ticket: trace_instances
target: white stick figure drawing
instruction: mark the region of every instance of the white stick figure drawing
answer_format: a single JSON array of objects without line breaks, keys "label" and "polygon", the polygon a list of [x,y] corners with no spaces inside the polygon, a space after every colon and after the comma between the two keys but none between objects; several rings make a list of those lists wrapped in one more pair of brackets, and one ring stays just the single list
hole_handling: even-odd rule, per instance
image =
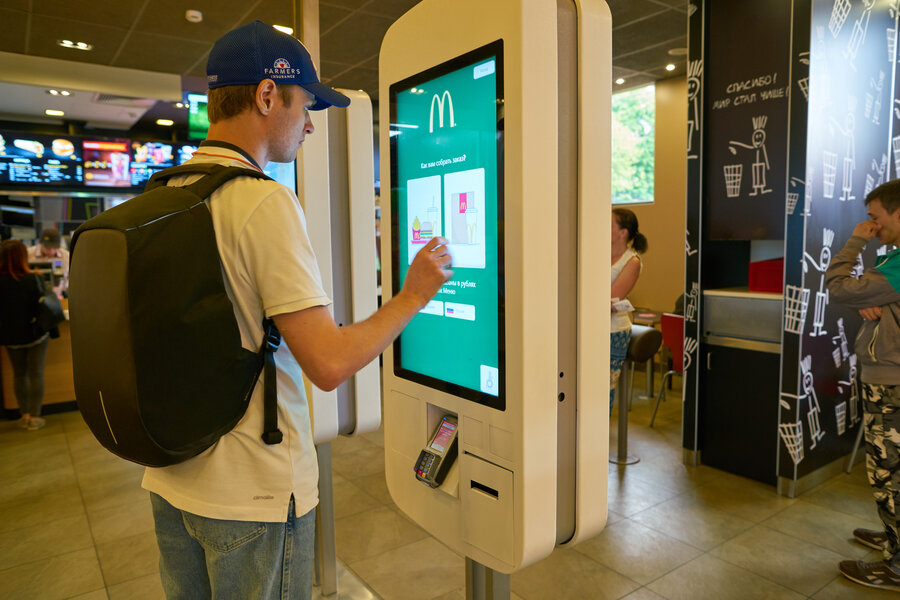
[{"label": "white stick figure drawing", "polygon": [[690,243],[690,234],[689,230],[686,230],[685,239],[685,251],[687,256],[691,256],[699,251],[696,249],[692,249]]},{"label": "white stick figure drawing", "polygon": [[692,323],[696,322],[698,302],[699,298],[699,286],[698,282],[692,282],[692,287],[690,293],[687,294],[685,310],[685,320]]},{"label": "white stick figure drawing", "polygon": [[687,72],[688,100],[689,106],[687,144],[688,159],[697,158],[697,154],[691,154],[693,135],[699,129],[699,103],[700,79],[702,72],[702,60],[694,60],[689,62]]},{"label": "white stick figure drawing", "polygon": [[839,355],[842,361],[847,360],[850,354],[849,351],[849,345],[844,326],[844,321],[842,317],[837,320],[837,323],[839,334],[832,337],[832,341],[839,350]]},{"label": "white stick figure drawing", "polygon": [[832,125],[838,129],[844,137],[845,146],[845,154],[843,159],[842,182],[842,194],[840,198],[841,201],[847,201],[856,198],[851,194],[852,188],[852,175],[855,168],[855,138],[854,134],[855,128],[855,119],[854,112],[856,109],[856,100],[853,96],[848,99],[849,109],[843,126],[833,118],[830,119]]},{"label": "white stick figure drawing", "polygon": [[[859,49],[865,40],[872,10],[877,2],[874,0],[863,0],[863,11],[854,24],[848,44],[844,54],[852,68],[856,70],[855,62]],[[849,1],[847,10],[849,13]]]},{"label": "white stick figure drawing", "polygon": [[856,354],[849,355],[849,375],[848,380],[844,380],[838,381],[838,387],[839,393],[843,393],[845,385],[849,388],[849,397],[848,402],[850,418],[850,425],[852,426],[856,424],[859,418],[859,398],[857,382],[857,358]]},{"label": "white stick figure drawing", "polygon": [[756,151],[751,167],[752,177],[752,190],[749,196],[754,196],[771,192],[773,190],[766,187],[766,175],[770,167],[767,155],[765,144],[766,137],[765,128],[767,120],[767,116],[758,116],[752,118],[752,122],[753,130],[750,144],[747,144],[733,140],[729,142],[729,151],[733,154],[737,154],[734,145]]},{"label": "white stick figure drawing", "polygon": [[851,8],[850,0],[835,0],[835,2],[829,22],[828,27],[834,38],[837,38],[846,20]]},{"label": "white stick figure drawing", "polygon": [[683,357],[683,369],[686,370],[691,367],[692,360],[692,356],[698,345],[698,341],[690,336],[686,336],[684,340]]},{"label": "white stick figure drawing", "polygon": [[879,165],[873,157],[872,166],[873,169],[879,176],[875,184],[876,187],[881,185],[884,183],[888,158],[886,153],[882,153],[882,159]]},{"label": "white stick figure drawing", "polygon": [[819,416],[821,412],[820,406],[816,395],[813,383],[813,376],[811,372],[811,366],[812,356],[806,356],[801,362],[803,394],[799,397],[807,399],[809,406],[809,410],[807,414],[807,419],[810,429],[811,450],[815,448],[817,444],[824,436],[824,431],[821,429]]},{"label": "white stick figure drawing", "polygon": [[880,71],[877,83],[874,79],[870,79],[870,85],[875,88],[877,93],[873,108],[872,109],[872,122],[875,124],[880,124],[880,117],[879,115],[883,101],[885,75],[884,71]]},{"label": "white stick figure drawing", "polygon": [[831,260],[831,248],[834,238],[834,231],[826,228],[823,231],[823,245],[818,262],[805,251],[804,271],[807,272],[807,265],[811,266],[820,272],[820,284],[819,289],[816,293],[813,327],[813,331],[809,335],[813,337],[828,334],[824,329],[825,309],[829,300],[828,290],[824,287],[825,272]]}]

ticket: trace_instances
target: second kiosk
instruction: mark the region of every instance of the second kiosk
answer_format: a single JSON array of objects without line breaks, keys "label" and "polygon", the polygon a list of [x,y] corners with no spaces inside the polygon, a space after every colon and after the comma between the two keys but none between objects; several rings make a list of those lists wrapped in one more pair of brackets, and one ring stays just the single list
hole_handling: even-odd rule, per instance
[{"label": "second kiosk", "polygon": [[545,557],[557,546],[593,537],[605,526],[607,511],[609,352],[611,20],[607,6],[600,0],[560,0],[556,3],[525,0],[424,0],[398,20],[387,33],[380,53],[380,140],[383,190],[391,193],[382,210],[391,234],[383,237],[385,302],[402,287],[411,259],[433,235],[448,238],[455,274],[384,355],[385,468],[388,487],[397,506],[424,529],[462,555],[488,569],[508,574]]}]

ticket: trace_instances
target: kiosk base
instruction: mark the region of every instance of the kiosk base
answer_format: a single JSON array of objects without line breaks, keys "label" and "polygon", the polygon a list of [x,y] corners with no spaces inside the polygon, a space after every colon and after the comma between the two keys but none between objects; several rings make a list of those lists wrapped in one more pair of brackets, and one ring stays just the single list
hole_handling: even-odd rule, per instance
[{"label": "kiosk base", "polygon": [[510,600],[510,575],[497,572],[467,557],[465,563],[466,573],[466,600]]}]

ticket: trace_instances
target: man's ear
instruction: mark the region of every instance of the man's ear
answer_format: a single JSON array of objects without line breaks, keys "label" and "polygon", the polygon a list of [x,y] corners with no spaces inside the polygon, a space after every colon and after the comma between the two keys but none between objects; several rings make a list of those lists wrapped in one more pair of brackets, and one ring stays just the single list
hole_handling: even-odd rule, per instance
[{"label": "man's ear", "polygon": [[275,102],[275,98],[277,94],[277,87],[273,80],[269,79],[265,79],[258,84],[255,94],[255,102],[257,110],[264,116],[269,114],[273,107]]}]

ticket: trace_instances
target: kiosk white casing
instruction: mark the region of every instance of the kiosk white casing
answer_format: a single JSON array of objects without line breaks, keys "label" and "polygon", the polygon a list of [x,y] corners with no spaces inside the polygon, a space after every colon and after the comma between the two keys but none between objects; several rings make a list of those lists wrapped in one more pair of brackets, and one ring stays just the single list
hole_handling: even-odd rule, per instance
[{"label": "kiosk white casing", "polygon": [[[523,0],[461,1],[424,0],[398,20],[385,35],[380,56],[380,138],[383,198],[398,184],[391,180],[389,86],[495,41],[503,41],[504,121],[503,183],[506,405],[502,411],[396,376],[392,350],[384,353],[385,464],[388,487],[396,505],[421,526],[456,551],[492,569],[508,574],[549,554],[556,545],[591,537],[605,526],[608,458],[609,318],[606,306],[609,293],[611,20],[606,4],[596,0],[562,0],[558,3]],[[435,490],[415,479],[414,463],[444,413],[458,416],[459,453],[446,481]],[[572,171],[570,208],[561,209],[559,118],[574,120],[577,139],[565,138],[578,165]],[[386,302],[392,295],[391,235],[383,235],[383,295]],[[560,332],[561,314],[575,306],[576,331]],[[573,256],[565,258],[570,279],[561,282],[561,247],[572,242]],[[578,85],[561,90],[561,71],[571,69]],[[392,223],[392,201],[382,205],[383,224]],[[577,408],[570,393],[563,418],[562,386],[575,392]],[[560,240],[561,226],[577,233],[577,240]],[[571,345],[571,360],[564,369],[561,345]],[[438,339],[432,349],[436,361],[441,359],[442,348]],[[572,102],[560,107],[557,93],[568,94]],[[558,49],[563,46],[572,48],[570,57]],[[569,305],[561,306],[560,298],[571,298]]]},{"label": "kiosk white casing", "polygon": [[[329,309],[340,325],[363,321],[377,310],[374,178],[373,110],[370,98],[362,91],[341,89],[351,100],[349,107],[310,112],[315,132],[306,138],[297,158],[298,195],[306,217],[308,234],[316,256],[325,291],[333,301]],[[359,371],[347,382],[329,392],[318,389],[305,379],[307,395],[310,404],[314,441],[317,445],[335,439],[339,434],[354,435],[377,430],[381,423],[380,380],[379,364],[377,358]]]}]

